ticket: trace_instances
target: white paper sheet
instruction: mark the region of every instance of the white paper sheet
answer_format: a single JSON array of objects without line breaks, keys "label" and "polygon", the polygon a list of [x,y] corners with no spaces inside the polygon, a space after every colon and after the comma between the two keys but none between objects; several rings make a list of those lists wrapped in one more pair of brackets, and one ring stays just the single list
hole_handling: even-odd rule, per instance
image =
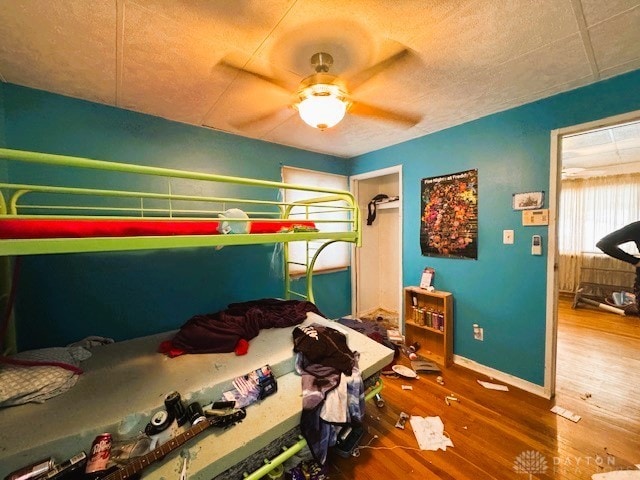
[{"label": "white paper sheet", "polygon": [[484,381],[478,380],[477,381],[478,383],[484,387],[488,389],[495,390],[504,391],[508,391],[509,389],[506,385],[502,385]]},{"label": "white paper sheet", "polygon": [[433,417],[427,417],[411,416],[410,423],[421,450],[430,450],[435,451],[439,449],[446,451],[446,447],[454,447],[453,443],[449,437],[444,434],[444,425],[439,416]]},{"label": "white paper sheet", "polygon": [[551,412],[577,423],[581,418],[581,416],[576,414],[569,410],[567,410],[557,405],[552,408],[551,407]]}]

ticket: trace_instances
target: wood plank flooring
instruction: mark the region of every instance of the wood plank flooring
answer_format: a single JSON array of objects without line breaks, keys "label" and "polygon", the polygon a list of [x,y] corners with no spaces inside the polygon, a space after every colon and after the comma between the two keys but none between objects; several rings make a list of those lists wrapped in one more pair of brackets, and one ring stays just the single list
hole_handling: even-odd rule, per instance
[{"label": "wood plank flooring", "polygon": [[[553,400],[547,400],[512,387],[506,392],[486,390],[476,380],[491,380],[457,365],[443,371],[445,386],[436,383],[436,375],[422,374],[417,380],[383,377],[385,407],[379,408],[369,401],[365,423],[366,432],[360,444],[359,457],[343,458],[331,452],[328,463],[330,479],[442,479],[471,480],[494,479],[590,479],[592,474],[631,468],[640,461],[640,318],[624,317],[587,306],[571,309],[572,299],[563,298],[559,308],[557,382],[557,395]],[[408,421],[403,431],[395,426],[401,412],[419,416],[439,416],[455,446],[444,451],[421,451]],[[555,403],[582,416],[577,424],[548,411]],[[443,397],[453,393],[460,401],[446,405]],[[401,385],[410,385],[414,390],[403,390]]]}]

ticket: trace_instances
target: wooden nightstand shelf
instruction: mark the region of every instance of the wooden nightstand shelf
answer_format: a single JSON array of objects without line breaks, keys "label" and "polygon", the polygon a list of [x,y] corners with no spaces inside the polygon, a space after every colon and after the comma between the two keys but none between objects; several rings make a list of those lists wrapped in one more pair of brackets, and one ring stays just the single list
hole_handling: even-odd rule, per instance
[{"label": "wooden nightstand shelf", "polygon": [[421,346],[418,354],[428,358],[445,367],[451,366],[453,359],[453,296],[450,292],[436,291],[430,292],[424,289],[412,286],[404,288],[404,318],[406,342],[408,346],[415,342],[419,342]]}]

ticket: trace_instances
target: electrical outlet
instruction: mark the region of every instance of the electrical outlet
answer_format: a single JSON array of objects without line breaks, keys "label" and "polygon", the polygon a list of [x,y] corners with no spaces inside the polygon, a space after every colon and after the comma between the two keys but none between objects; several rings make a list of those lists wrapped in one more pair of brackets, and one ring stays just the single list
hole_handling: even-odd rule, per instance
[{"label": "electrical outlet", "polygon": [[473,324],[473,331],[474,339],[479,341],[483,341],[483,328],[481,327],[477,324]]}]

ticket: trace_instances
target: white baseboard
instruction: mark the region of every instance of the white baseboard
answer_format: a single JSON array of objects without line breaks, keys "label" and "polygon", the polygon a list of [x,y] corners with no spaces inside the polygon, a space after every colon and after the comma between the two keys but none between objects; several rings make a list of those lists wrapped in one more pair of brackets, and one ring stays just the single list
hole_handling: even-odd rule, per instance
[{"label": "white baseboard", "polygon": [[454,355],[453,359],[454,363],[474,371],[488,376],[496,380],[544,398],[550,399],[549,394],[544,387],[492,368],[478,363],[474,361],[458,355]]}]

